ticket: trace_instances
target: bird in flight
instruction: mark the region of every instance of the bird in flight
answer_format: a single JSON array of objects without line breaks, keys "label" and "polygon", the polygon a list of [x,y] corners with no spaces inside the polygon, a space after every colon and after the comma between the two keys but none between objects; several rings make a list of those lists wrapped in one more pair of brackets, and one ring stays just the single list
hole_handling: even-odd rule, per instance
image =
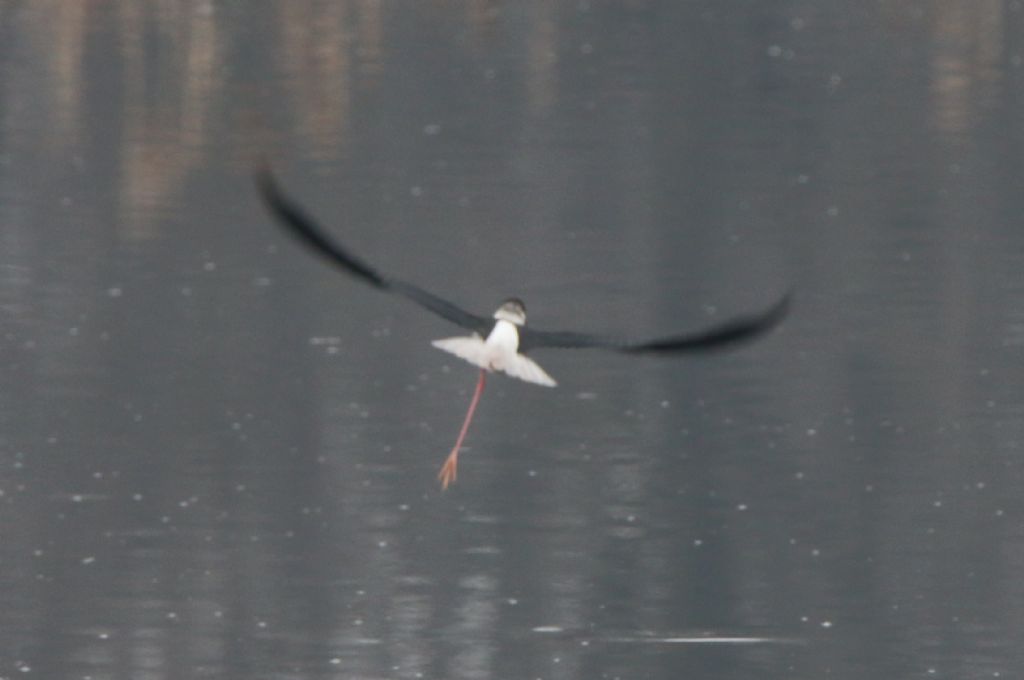
[{"label": "bird in flight", "polygon": [[455,355],[480,368],[479,378],[456,442],[438,475],[443,490],[456,480],[458,455],[484,387],[487,373],[497,371],[540,386],[555,387],[557,382],[526,353],[540,348],[599,348],[628,354],[673,355],[717,350],[733,346],[765,334],[782,321],[789,309],[790,297],[788,293],[768,308],[756,314],[738,317],[695,332],[638,341],[571,331],[542,331],[527,326],[525,305],[517,298],[506,299],[490,317],[473,314],[416,285],[383,274],[349,251],[326,233],[305,210],[284,193],[267,167],[260,167],[256,174],[257,187],[266,207],[290,234],[333,265],[379,290],[400,295],[454,324],[470,331],[471,335],[434,340],[432,345]]}]

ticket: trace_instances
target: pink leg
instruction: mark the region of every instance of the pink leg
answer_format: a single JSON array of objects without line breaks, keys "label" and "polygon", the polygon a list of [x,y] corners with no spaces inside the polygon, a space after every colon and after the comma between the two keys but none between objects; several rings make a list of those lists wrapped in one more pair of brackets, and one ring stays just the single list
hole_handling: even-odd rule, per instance
[{"label": "pink leg", "polygon": [[438,477],[442,485],[442,489],[446,490],[450,483],[455,482],[457,475],[457,466],[458,454],[479,400],[485,385],[486,370],[481,369],[479,379],[471,402],[461,429],[454,447],[440,470]]}]

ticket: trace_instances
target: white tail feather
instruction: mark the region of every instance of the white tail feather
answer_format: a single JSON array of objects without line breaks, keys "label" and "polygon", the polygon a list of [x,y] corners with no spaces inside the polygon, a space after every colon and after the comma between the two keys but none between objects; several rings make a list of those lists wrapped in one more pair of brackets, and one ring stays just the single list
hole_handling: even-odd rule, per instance
[{"label": "white tail feather", "polygon": [[453,337],[433,341],[432,346],[453,354],[476,366],[491,371],[502,371],[512,377],[536,384],[552,387],[556,386],[556,382],[538,365],[530,358],[496,344],[489,344],[477,335],[469,337]]}]

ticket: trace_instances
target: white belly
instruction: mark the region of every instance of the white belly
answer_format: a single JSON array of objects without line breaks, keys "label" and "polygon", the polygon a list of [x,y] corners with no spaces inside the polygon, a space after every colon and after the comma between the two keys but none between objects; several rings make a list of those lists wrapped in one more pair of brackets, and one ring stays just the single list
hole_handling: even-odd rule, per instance
[{"label": "white belly", "polygon": [[[519,339],[517,327],[513,324],[504,320],[498,320],[485,342],[494,358],[498,360],[507,355],[515,355],[518,349]],[[502,368],[499,366],[494,366],[494,368]]]}]

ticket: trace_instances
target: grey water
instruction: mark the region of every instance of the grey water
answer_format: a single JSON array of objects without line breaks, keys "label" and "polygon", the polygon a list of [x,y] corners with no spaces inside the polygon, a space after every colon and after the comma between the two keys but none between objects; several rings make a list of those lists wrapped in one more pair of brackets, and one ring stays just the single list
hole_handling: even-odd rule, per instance
[{"label": "grey water", "polygon": [[[580,678],[1014,678],[1024,673],[1024,115],[1024,8],[1019,0],[499,2],[154,2],[0,2],[0,678]],[[759,309],[792,288],[793,313],[775,333],[733,352],[669,360],[550,350],[533,356],[560,384],[552,390],[493,376],[469,433],[456,484],[443,494],[435,476],[457,433],[476,379],[473,368],[429,346],[458,328],[330,269],[283,233],[260,206],[251,172],[262,161],[331,233],[371,263],[483,314],[512,294],[525,300],[532,326],[645,336],[685,331]]]}]

